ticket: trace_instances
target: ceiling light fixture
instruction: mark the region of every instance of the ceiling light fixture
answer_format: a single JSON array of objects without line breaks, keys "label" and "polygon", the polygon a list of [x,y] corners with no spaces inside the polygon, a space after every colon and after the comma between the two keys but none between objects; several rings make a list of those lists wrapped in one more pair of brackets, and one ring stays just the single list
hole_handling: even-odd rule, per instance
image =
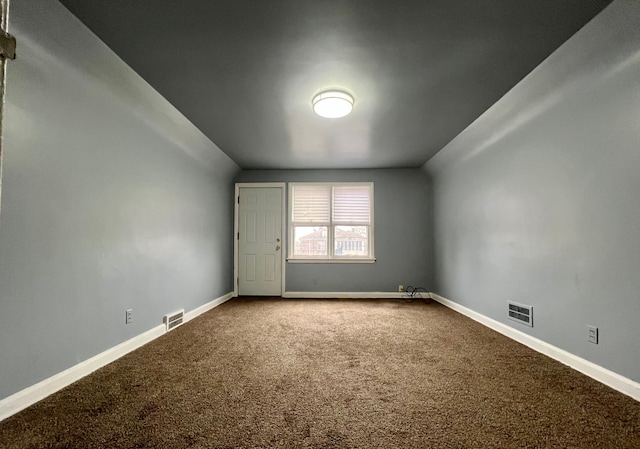
[{"label": "ceiling light fixture", "polygon": [[326,90],[316,95],[312,101],[313,109],[316,114],[322,117],[329,118],[338,118],[346,116],[352,111],[354,103],[353,97],[349,94],[343,91],[335,90]]}]

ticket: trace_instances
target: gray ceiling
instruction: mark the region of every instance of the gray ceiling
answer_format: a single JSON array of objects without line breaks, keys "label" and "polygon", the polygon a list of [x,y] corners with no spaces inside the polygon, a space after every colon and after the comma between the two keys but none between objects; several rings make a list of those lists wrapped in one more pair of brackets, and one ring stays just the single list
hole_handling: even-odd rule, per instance
[{"label": "gray ceiling", "polygon": [[[421,166],[610,2],[608,0],[59,0],[242,168],[372,168]],[[355,94],[354,113],[342,119],[324,119],[314,115],[310,104],[314,94],[326,87],[340,87]]]}]

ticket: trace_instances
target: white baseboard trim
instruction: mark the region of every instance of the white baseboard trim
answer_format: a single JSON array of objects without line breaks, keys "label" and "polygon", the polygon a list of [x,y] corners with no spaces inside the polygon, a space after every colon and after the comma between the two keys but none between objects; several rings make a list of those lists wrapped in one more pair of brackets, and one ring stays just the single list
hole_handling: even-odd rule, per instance
[{"label": "white baseboard trim", "polygon": [[[26,408],[106,365],[159,337],[166,333],[165,325],[161,324],[99,354],[12,395],[0,400],[0,421],[1,421]],[[228,293],[185,314],[185,322],[227,301],[232,298],[233,293]]]},{"label": "white baseboard trim", "polygon": [[[408,298],[407,293],[405,292],[317,292],[305,291],[303,292],[284,292],[281,297],[288,298],[313,299],[346,299],[355,298],[353,299],[366,298],[368,299],[373,298],[389,299],[400,298]],[[421,293],[425,296],[429,294]]]},{"label": "white baseboard trim", "polygon": [[523,344],[536,351],[546,355],[638,401],[640,401],[640,383],[616,373],[548,343],[481,314],[435,293],[429,293],[432,299],[506,336]]},{"label": "white baseboard trim", "polygon": [[233,298],[234,293],[230,292],[210,302],[196,308],[189,312],[185,313],[184,322],[187,322],[208,311],[224,303]]}]

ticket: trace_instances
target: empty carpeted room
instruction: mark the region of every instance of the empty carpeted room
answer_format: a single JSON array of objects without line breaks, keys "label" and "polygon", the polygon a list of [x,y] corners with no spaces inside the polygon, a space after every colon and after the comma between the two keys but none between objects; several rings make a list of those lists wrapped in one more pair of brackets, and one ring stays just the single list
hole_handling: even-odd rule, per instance
[{"label": "empty carpeted room", "polygon": [[0,163],[0,448],[215,448],[640,447],[640,133],[640,1],[630,0],[110,0],[2,0],[1,62],[3,67]]}]

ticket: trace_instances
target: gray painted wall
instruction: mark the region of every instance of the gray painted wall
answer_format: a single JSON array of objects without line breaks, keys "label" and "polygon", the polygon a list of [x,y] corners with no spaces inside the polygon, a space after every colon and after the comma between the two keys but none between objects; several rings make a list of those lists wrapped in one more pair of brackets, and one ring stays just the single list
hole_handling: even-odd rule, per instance
[{"label": "gray painted wall", "polygon": [[244,171],[236,178],[236,182],[341,182],[374,181],[375,264],[286,264],[286,291],[333,292],[353,292],[396,291],[399,284],[425,287],[430,290],[433,286],[432,265],[432,219],[431,208],[424,200],[432,195],[429,177],[419,169],[391,169],[385,170],[252,170]]},{"label": "gray painted wall", "polygon": [[[11,31],[19,41],[18,59],[9,63],[5,123],[3,195],[0,234],[0,400],[162,323],[162,315],[182,307],[189,311],[233,290],[232,206],[233,180],[240,168],[118,58],[55,0],[20,0],[12,3]],[[133,308],[133,323],[125,326],[125,309]]]},{"label": "gray painted wall", "polygon": [[[424,166],[433,177],[434,190],[437,291],[443,296],[632,379],[640,382],[640,351],[636,350],[640,337],[640,225],[640,2],[616,1],[579,32]],[[506,319],[506,300],[512,300],[534,305],[534,329],[519,325]],[[599,326],[600,345],[587,343],[587,324]]]}]

